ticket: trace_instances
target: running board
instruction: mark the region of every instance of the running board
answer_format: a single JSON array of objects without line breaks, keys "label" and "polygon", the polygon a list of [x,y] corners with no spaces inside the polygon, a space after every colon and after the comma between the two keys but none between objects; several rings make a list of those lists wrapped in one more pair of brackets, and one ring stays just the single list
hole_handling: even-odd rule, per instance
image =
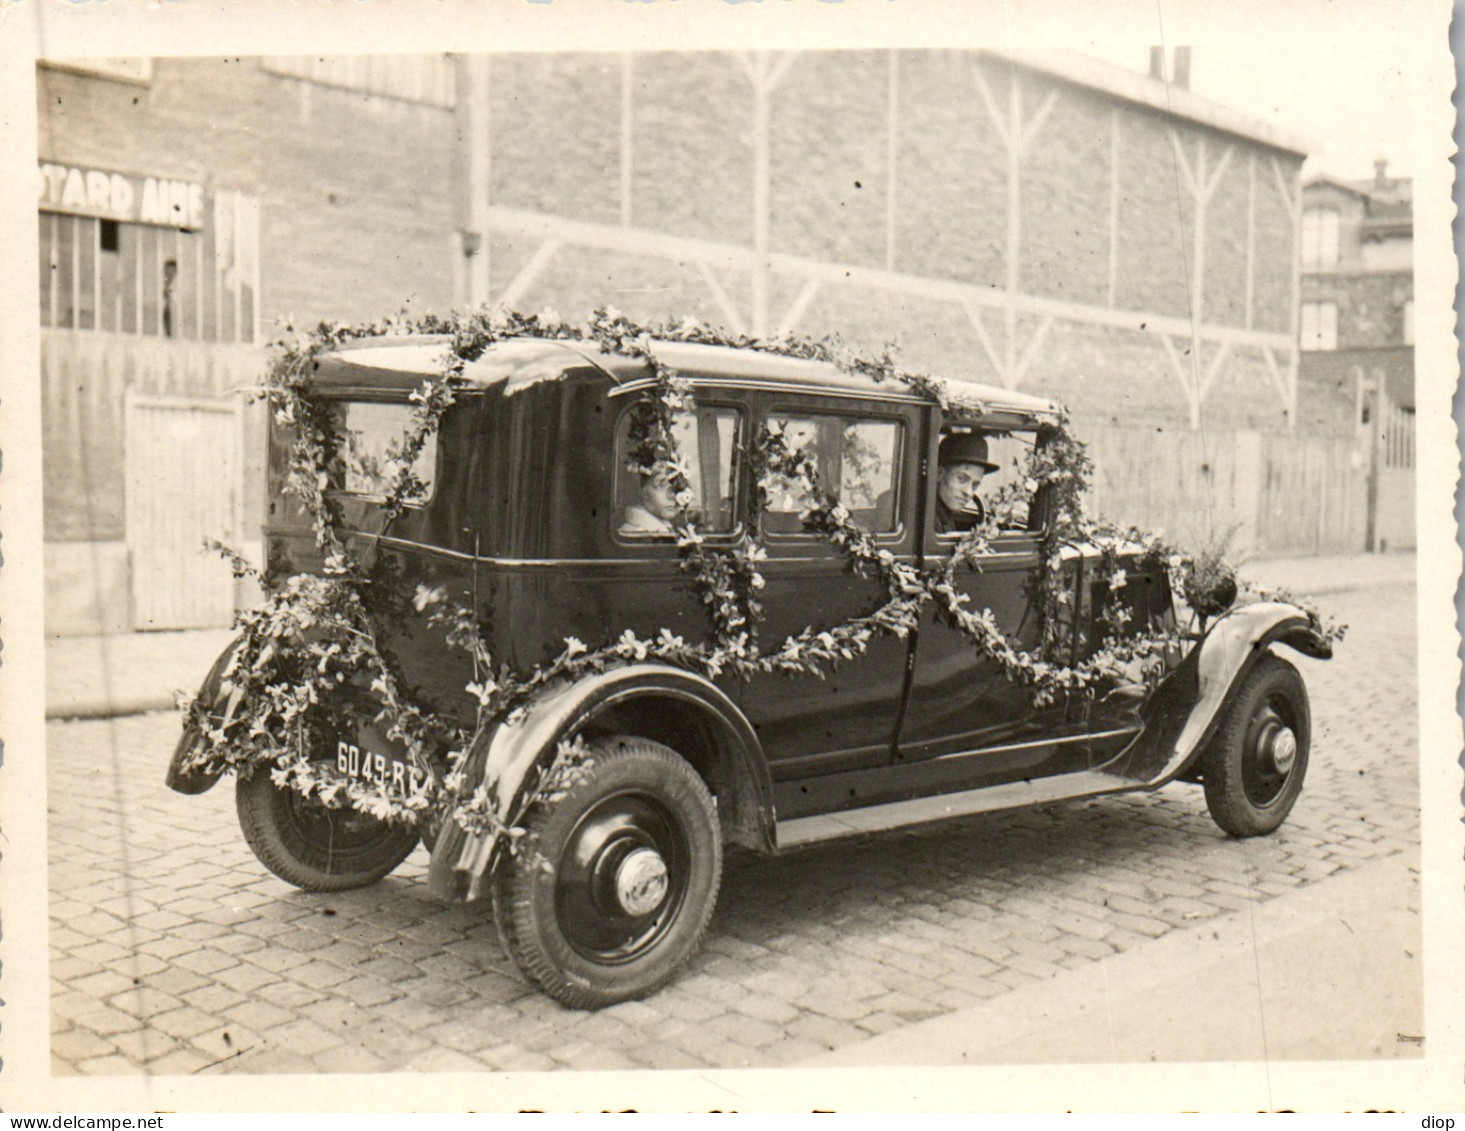
[{"label": "running board", "polygon": [[842,811],[779,822],[776,831],[777,847],[783,849],[817,842],[923,824],[980,813],[1067,801],[1108,793],[1145,789],[1145,783],[1093,770],[1072,773]]}]

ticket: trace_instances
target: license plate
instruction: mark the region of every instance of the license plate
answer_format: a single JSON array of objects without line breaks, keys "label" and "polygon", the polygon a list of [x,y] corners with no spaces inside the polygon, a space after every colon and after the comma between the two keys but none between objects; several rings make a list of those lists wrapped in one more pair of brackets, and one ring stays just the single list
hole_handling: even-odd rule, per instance
[{"label": "license plate", "polygon": [[422,787],[428,775],[401,756],[377,752],[356,743],[338,739],[336,764],[338,772],[351,778],[383,788],[391,794],[405,799]]}]

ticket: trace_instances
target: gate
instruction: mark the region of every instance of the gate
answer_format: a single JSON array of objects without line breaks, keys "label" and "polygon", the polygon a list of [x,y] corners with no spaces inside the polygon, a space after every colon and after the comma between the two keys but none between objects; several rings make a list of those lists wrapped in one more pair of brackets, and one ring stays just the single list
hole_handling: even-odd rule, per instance
[{"label": "gate", "polygon": [[228,563],[203,545],[208,537],[237,547],[242,524],[241,504],[244,475],[242,456],[243,411],[239,403],[229,400],[149,396],[128,392],[125,409],[125,485],[126,537],[131,566],[132,625],[139,631],[227,626],[233,617],[235,584]]},{"label": "gate", "polygon": [[1367,548],[1371,551],[1411,550],[1416,547],[1415,512],[1415,410],[1395,404],[1383,390],[1375,392],[1371,433],[1371,473],[1369,487],[1369,523]]}]

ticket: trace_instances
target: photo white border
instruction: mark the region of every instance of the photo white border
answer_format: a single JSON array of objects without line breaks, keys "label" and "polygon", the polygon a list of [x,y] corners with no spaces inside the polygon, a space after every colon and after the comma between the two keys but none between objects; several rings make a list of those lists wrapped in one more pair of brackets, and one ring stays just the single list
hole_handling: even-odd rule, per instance
[{"label": "photo white border", "polygon": [[[961,46],[1083,47],[1083,22],[1074,3],[937,0],[549,0],[374,0],[368,3],[294,3],[283,0],[73,3],[69,0],[19,0],[0,9],[0,93],[5,272],[0,272],[0,548],[5,560],[0,582],[0,738],[0,913],[3,917],[0,1104],[6,1111],[517,1110],[1056,1110],[1455,1110],[1465,1108],[1465,829],[1461,823],[1458,635],[1451,615],[1461,561],[1453,518],[1457,463],[1456,428],[1448,408],[1457,378],[1453,301],[1457,270],[1450,239],[1454,70],[1448,48],[1449,5],[1438,0],[1391,3],[1388,11],[1417,22],[1415,55],[1398,63],[1415,71],[1431,103],[1420,108],[1432,139],[1409,163],[1415,186],[1421,774],[1427,1044],[1423,1059],[1365,1063],[1149,1064],[879,1070],[865,1069],[293,1077],[50,1077],[47,1021],[44,766],[39,343],[33,289],[37,272],[33,188],[37,133],[33,60],[38,56],[253,55],[312,49],[323,53],[683,48]],[[1163,2],[1171,40],[1204,49],[1205,35],[1266,34],[1277,5],[1247,0],[1220,5]],[[1155,37],[1155,0],[1107,0],[1082,6],[1085,20],[1103,20],[1105,36]],[[1373,0],[1286,0],[1319,20],[1380,8]]]}]

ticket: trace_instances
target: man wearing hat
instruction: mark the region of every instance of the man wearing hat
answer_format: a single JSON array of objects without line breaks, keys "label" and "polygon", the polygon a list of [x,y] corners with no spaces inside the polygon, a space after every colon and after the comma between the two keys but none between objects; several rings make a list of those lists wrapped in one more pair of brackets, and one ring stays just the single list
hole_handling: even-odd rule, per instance
[{"label": "man wearing hat", "polygon": [[986,473],[998,471],[998,466],[988,460],[988,446],[986,437],[972,433],[957,433],[946,436],[941,442],[938,451],[939,472],[936,511],[936,532],[941,533],[967,531],[985,521],[985,507],[977,494]]}]

